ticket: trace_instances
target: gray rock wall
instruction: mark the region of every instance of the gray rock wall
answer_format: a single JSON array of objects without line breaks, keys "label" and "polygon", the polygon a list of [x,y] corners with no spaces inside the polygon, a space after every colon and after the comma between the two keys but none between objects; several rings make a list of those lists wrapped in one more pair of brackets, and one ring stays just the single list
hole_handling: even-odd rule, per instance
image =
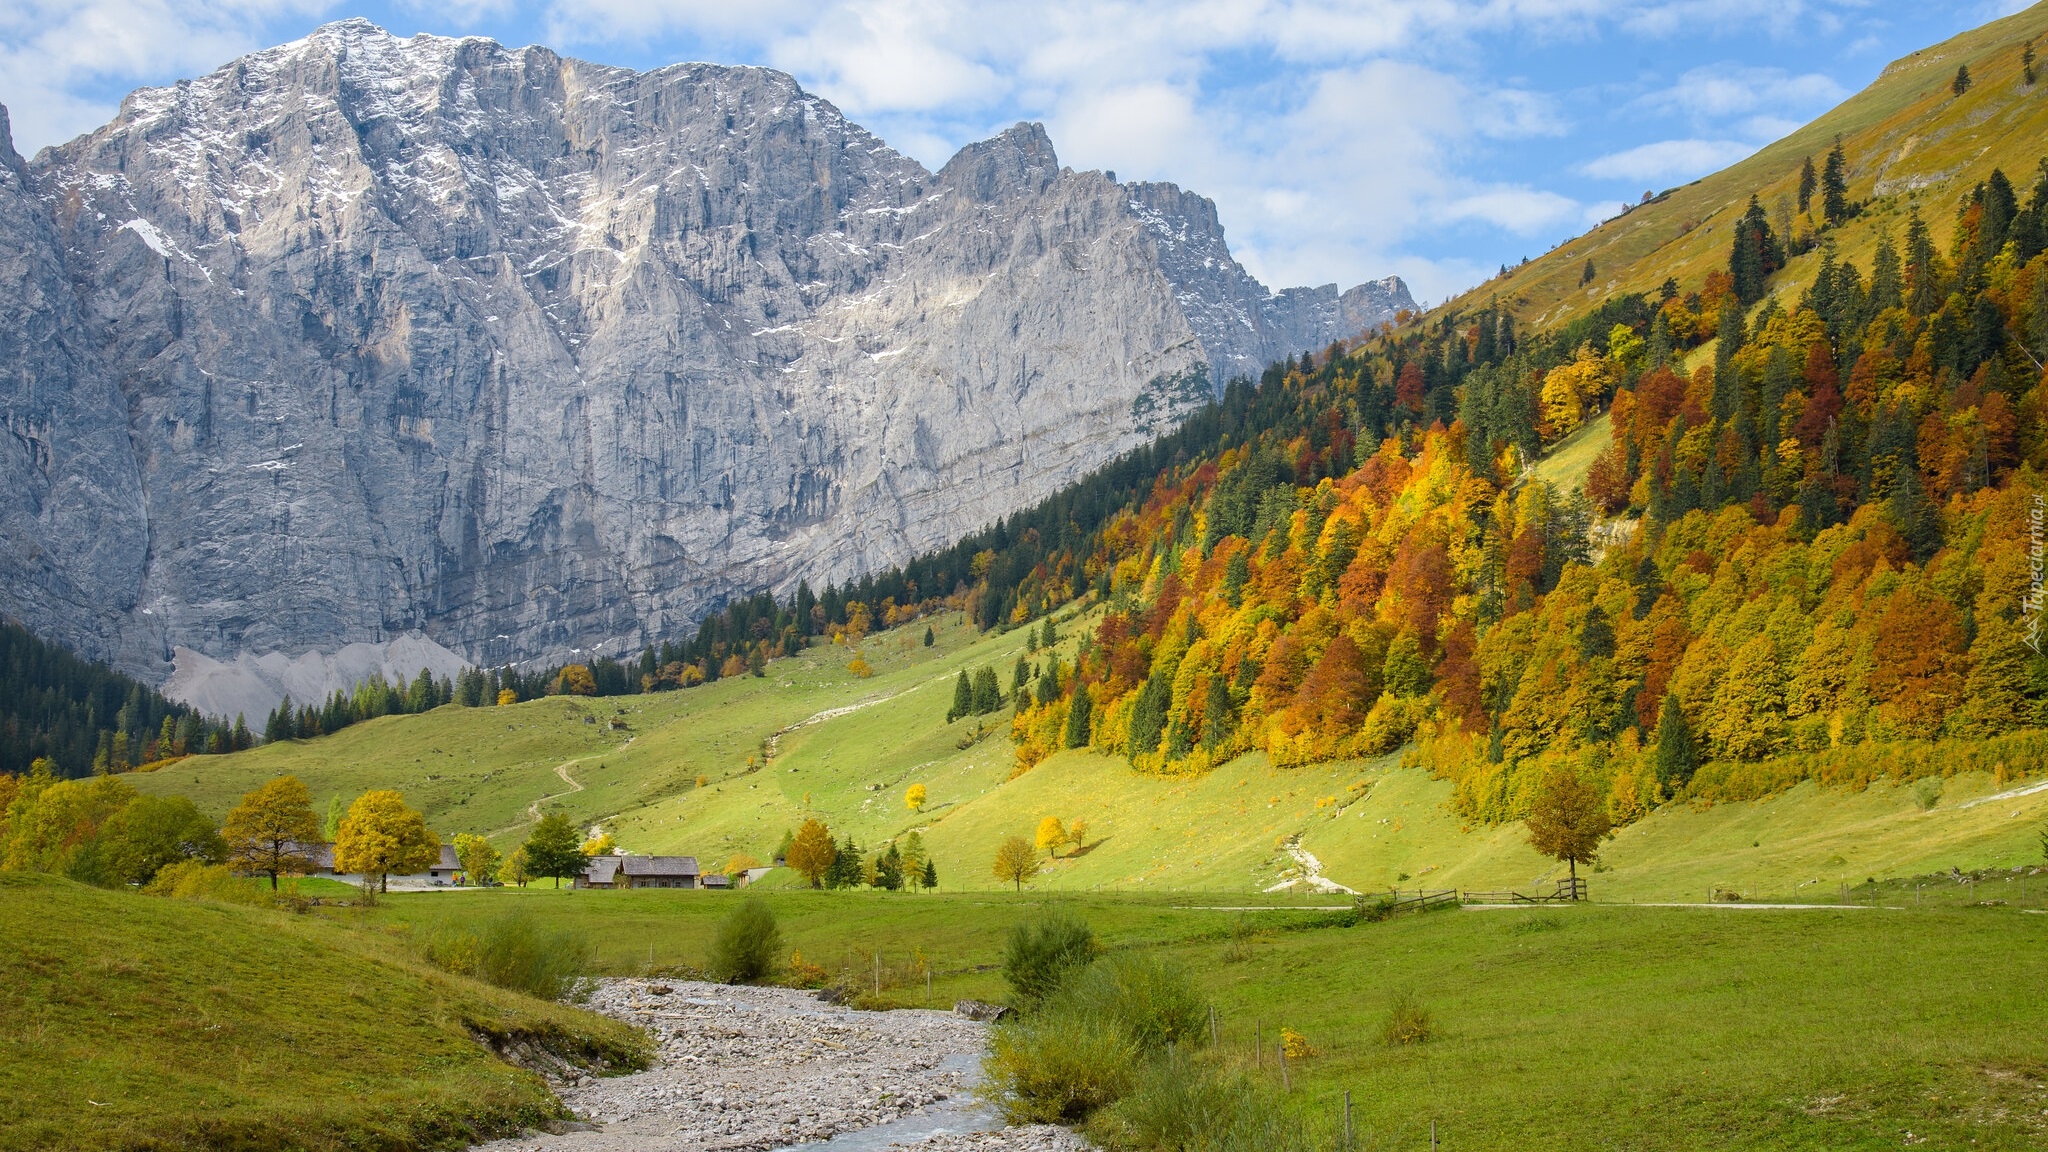
[{"label": "gray rock wall", "polygon": [[927,172],[776,71],[688,63],[641,74],[474,39],[398,38],[353,20],[168,88],[138,90],[107,127],[0,171],[0,301],[13,333],[0,349],[0,481],[18,494],[0,507],[0,612],[160,684],[176,647],[219,661],[386,643],[415,632],[474,662],[629,649],[685,628],[731,593],[839,580],[900,561],[1040,499],[1180,417],[1199,399],[1169,385],[1203,371],[1213,383],[1339,336],[1355,321],[1332,286],[1271,296],[1230,259],[1211,203],[1179,189],[1062,170],[1042,128],[1022,124]]}]

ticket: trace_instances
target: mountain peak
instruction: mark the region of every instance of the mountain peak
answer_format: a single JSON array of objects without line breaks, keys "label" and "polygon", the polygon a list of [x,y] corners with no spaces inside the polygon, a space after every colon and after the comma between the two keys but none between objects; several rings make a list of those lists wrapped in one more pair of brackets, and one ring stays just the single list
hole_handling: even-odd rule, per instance
[{"label": "mountain peak", "polygon": [[1022,121],[991,138],[964,146],[938,173],[942,184],[969,192],[982,202],[998,200],[1022,191],[1037,192],[1049,185],[1060,169],[1056,153],[1042,123]]}]

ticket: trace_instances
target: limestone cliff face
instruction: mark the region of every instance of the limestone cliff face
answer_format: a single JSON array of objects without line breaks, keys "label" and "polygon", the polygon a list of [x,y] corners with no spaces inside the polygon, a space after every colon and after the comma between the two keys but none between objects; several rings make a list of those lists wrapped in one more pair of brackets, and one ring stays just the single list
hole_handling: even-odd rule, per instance
[{"label": "limestone cliff face", "polygon": [[1271,296],[1230,259],[1211,205],[1188,192],[1061,169],[1042,128],[1022,124],[927,172],[776,71],[688,63],[641,74],[475,39],[397,38],[353,20],[172,87],[136,91],[110,125],[25,163],[8,147],[0,177],[0,298],[13,330],[0,349],[0,399],[9,436],[0,445],[0,612],[159,683],[177,646],[217,660],[382,643],[416,632],[474,662],[629,648],[683,627],[731,593],[841,579],[910,557],[1039,499],[1177,419],[1225,377],[1364,327],[1330,287]]}]

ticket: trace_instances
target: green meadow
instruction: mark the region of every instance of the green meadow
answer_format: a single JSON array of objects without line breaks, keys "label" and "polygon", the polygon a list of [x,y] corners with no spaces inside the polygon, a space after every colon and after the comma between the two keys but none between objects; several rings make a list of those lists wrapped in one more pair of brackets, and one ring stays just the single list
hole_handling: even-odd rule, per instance
[{"label": "green meadow", "polygon": [[[1776,910],[1744,907],[1661,908],[1600,905],[1455,909],[1376,922],[1355,921],[1345,900],[1088,893],[1036,898],[989,892],[920,894],[772,890],[755,894],[776,912],[788,947],[863,991],[862,1004],[909,1007],[1007,995],[999,969],[1011,926],[1054,906],[1087,919],[1105,948],[1155,951],[1184,965],[1217,1006],[1221,1055],[1250,1064],[1255,1035],[1267,1045],[1258,1073],[1280,1082],[1271,1044],[1282,1026],[1301,1032],[1319,1052],[1288,1069],[1294,1107],[1333,1114],[1348,1089],[1361,1148],[1422,1147],[1433,1119],[1446,1148],[1839,1149],[1911,1146],[2026,1149],[2048,1140],[2048,1005],[2048,918],[2008,907],[1900,906]],[[743,896],[679,891],[606,892],[538,889],[395,896],[357,922],[362,930],[421,934],[526,907],[593,940],[598,969],[612,974],[683,973],[702,962],[718,922]],[[1430,1013],[1431,1040],[1390,1048],[1381,1035],[1392,1002],[1405,995]]]}]

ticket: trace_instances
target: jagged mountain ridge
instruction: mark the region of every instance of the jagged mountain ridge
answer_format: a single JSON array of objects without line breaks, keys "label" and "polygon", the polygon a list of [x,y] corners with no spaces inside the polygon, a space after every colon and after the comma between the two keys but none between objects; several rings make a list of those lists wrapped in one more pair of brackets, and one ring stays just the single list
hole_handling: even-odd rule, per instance
[{"label": "jagged mountain ridge", "polygon": [[233,62],[205,78],[133,93],[110,125],[24,162],[9,147],[0,214],[9,272],[0,299],[24,335],[0,352],[0,479],[24,495],[0,510],[0,609],[79,651],[161,684],[177,647],[218,660],[389,642],[414,630],[474,662],[635,647],[739,591],[841,579],[910,556],[1037,500],[1176,419],[1224,377],[1367,327],[1412,304],[1398,280],[1269,294],[1229,257],[1211,203],[1176,188],[1062,169],[1041,127],[1021,124],[929,173],[776,71],[693,63],[639,73],[477,39],[396,38],[359,19]]}]

